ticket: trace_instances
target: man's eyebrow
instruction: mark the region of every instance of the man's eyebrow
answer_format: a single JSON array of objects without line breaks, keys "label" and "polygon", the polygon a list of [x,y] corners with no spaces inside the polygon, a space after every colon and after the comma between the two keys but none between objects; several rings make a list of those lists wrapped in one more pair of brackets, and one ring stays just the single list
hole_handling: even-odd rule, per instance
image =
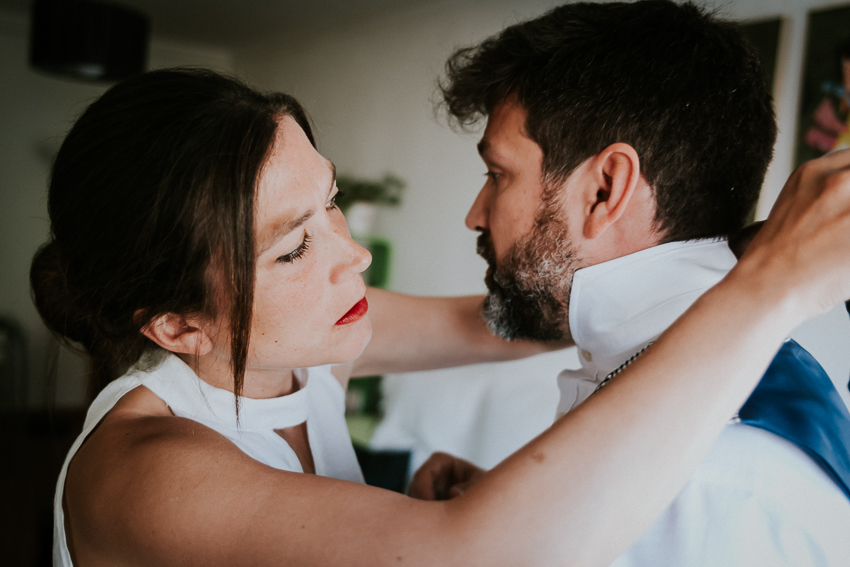
[{"label": "man's eyebrow", "polygon": [[504,154],[502,146],[496,145],[494,146],[490,140],[483,139],[478,142],[477,147],[479,155],[484,162],[489,166],[502,167],[509,162],[509,154]]}]

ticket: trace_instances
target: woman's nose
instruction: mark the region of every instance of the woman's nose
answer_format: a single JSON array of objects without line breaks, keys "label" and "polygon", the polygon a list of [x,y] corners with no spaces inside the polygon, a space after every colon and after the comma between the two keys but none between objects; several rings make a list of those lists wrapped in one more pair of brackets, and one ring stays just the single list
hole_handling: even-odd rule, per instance
[{"label": "woman's nose", "polygon": [[367,249],[352,239],[350,239],[351,243],[353,246],[353,268],[358,273],[362,273],[368,268],[372,261],[372,255]]},{"label": "woman's nose", "polygon": [[339,245],[342,249],[340,252],[340,257],[332,275],[332,279],[335,284],[344,281],[353,273],[358,274],[363,272],[370,266],[372,259],[371,253],[351,237],[345,225],[337,227],[337,233],[339,237]]}]

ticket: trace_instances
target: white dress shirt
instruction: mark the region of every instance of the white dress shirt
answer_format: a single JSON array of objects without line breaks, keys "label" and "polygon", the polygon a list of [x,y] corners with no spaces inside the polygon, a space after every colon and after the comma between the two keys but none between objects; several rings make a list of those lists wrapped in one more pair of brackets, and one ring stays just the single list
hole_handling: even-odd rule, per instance
[{"label": "white dress shirt", "polygon": [[[730,422],[678,497],[637,543],[611,564],[616,567],[763,566],[850,566],[850,502],[822,469],[795,445],[767,431]],[[736,260],[723,239],[668,243],[575,272],[570,307],[570,327],[579,350],[580,370],[565,370],[557,377],[561,396],[558,412],[564,414],[585,400],[609,373],[657,337],[707,289],[719,281],[734,265]]]}]

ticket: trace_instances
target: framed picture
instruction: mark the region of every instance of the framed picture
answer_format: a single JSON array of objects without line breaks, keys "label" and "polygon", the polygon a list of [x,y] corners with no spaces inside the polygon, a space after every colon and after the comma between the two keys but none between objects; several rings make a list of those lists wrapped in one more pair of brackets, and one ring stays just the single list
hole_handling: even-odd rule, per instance
[{"label": "framed picture", "polygon": [[773,93],[776,86],[775,81],[780,38],[783,24],[783,20],[779,17],[774,18],[740,22],[739,29],[758,53],[766,72],[768,83]]},{"label": "framed picture", "polygon": [[[783,29],[784,21],[780,16],[766,19],[739,22],[739,29],[758,53],[763,65],[770,90],[776,99],[776,85],[777,63],[779,55],[781,34]],[[747,221],[747,225],[755,220],[756,209],[754,208]]]},{"label": "framed picture", "polygon": [[807,25],[807,33],[797,130],[795,165],[823,155],[831,150],[850,147],[850,47],[850,5],[841,7],[809,11]]}]

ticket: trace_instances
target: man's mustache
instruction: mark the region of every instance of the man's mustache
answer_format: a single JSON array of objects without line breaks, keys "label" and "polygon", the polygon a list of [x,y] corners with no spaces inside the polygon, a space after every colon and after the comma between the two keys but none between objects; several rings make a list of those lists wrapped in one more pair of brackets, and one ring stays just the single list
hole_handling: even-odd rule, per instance
[{"label": "man's mustache", "polygon": [[476,252],[484,259],[494,271],[496,267],[496,262],[495,253],[490,234],[488,231],[482,231],[477,240]]},{"label": "man's mustache", "polygon": [[[477,240],[476,252],[488,263],[488,269],[485,275],[484,282],[490,294],[497,293],[504,295],[504,289],[512,284],[512,275],[510,272],[500,273],[498,269],[495,251],[489,231],[482,231]],[[511,265],[510,260],[505,258],[505,267]]]}]

